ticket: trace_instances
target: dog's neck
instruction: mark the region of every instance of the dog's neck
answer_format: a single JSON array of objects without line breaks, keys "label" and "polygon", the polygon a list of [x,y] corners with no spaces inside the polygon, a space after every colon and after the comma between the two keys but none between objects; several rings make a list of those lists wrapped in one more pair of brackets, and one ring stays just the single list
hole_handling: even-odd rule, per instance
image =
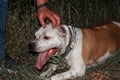
[{"label": "dog's neck", "polygon": [[75,31],[75,28],[71,26],[68,26],[68,30],[67,35],[68,35],[67,39],[67,43],[66,46],[65,51],[62,55],[64,58],[71,50],[72,48],[73,50],[74,42],[74,41],[76,37],[76,32],[78,31]]}]

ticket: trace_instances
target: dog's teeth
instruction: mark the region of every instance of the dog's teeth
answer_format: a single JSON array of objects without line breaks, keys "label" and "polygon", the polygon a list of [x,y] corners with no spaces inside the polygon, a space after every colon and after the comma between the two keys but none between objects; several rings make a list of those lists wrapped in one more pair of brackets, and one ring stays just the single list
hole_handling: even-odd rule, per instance
[{"label": "dog's teeth", "polygon": [[41,56],[40,60],[44,60],[46,58],[42,57]]}]

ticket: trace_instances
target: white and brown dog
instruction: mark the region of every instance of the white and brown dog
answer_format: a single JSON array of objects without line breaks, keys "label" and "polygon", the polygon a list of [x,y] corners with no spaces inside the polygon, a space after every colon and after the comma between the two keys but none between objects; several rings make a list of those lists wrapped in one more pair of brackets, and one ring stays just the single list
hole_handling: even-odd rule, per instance
[{"label": "white and brown dog", "polygon": [[[30,49],[36,51],[34,52],[39,52],[39,54],[37,58],[36,67],[40,70],[41,68],[46,62],[53,54],[61,56],[61,55],[65,55],[65,58],[67,63],[70,67],[70,69],[68,71],[58,74],[55,75],[50,78],[52,80],[64,80],[69,79],[75,77],[84,76],[85,74],[86,67],[95,66],[97,61],[97,63],[101,63],[104,61],[109,57],[113,55],[115,52],[119,50],[120,46],[120,23],[116,22],[108,22],[96,26],[92,28],[77,28],[70,26],[63,25],[59,26],[54,29],[52,29],[52,25],[50,24],[46,25],[46,28],[42,28],[42,27],[35,33],[36,39],[30,43]],[[51,66],[47,71],[47,72],[42,73],[41,76],[44,76],[56,70],[56,65],[51,65]]]}]

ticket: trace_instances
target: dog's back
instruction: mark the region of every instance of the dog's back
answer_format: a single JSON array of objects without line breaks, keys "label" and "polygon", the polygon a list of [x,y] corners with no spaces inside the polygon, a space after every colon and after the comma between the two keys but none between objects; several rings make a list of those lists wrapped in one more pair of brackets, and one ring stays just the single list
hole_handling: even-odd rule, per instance
[{"label": "dog's back", "polygon": [[117,24],[113,22],[107,22],[109,23],[104,23],[95,27],[92,28],[82,29],[83,37],[83,48],[82,52],[83,54],[83,58],[85,62],[86,65],[93,63],[93,62],[98,60],[100,57],[101,55],[101,57],[104,56],[108,51],[110,54],[115,52],[116,51],[120,48],[120,25]]}]

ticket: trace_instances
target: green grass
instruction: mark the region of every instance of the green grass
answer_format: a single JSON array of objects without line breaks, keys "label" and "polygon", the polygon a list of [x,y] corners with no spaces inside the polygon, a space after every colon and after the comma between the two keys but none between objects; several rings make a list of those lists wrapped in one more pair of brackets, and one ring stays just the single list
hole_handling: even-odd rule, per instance
[{"label": "green grass", "polygon": [[[34,38],[34,34],[35,32],[39,27],[40,26],[38,22],[36,14],[37,14],[36,9],[36,4],[35,0],[10,0],[9,3],[8,15],[7,28],[6,35],[7,41],[6,45],[7,49],[7,52],[14,58],[18,58],[27,63],[23,65],[19,68],[18,73],[15,73],[9,74],[4,68],[3,71],[0,71],[0,80],[38,80],[40,79],[36,77],[43,71],[38,71],[34,66],[36,58],[36,55],[32,55],[28,53],[28,43]],[[51,9],[58,13],[61,18],[61,23],[66,24],[72,25],[74,27],[91,27],[101,22],[104,22],[112,20],[119,21],[120,21],[120,1],[118,0],[111,1],[99,0],[54,0],[49,0],[50,6]],[[76,78],[72,80],[100,80],[101,77],[102,79],[103,80],[119,80],[120,78],[120,54],[119,54],[111,58],[105,63],[101,65],[87,70],[85,76],[81,78]],[[66,67],[65,69],[56,71],[54,74],[58,73],[62,71],[62,72],[66,70]],[[47,64],[44,68],[46,69],[48,66]],[[62,65],[65,63],[58,63]],[[62,66],[63,69],[66,65],[63,68]]]}]

